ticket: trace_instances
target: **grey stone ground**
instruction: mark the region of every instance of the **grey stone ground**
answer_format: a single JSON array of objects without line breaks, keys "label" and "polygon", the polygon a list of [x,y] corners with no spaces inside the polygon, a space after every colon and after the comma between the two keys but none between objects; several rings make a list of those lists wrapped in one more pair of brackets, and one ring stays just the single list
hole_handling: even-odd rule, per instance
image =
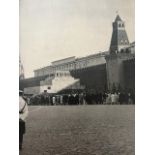
[{"label": "grey stone ground", "polygon": [[41,107],[37,106],[33,106],[29,107],[29,116],[27,120],[27,131],[24,137],[23,151],[19,155],[134,155],[134,148],[135,142],[134,138],[135,120],[135,105],[81,105],[79,106],[43,106]]}]

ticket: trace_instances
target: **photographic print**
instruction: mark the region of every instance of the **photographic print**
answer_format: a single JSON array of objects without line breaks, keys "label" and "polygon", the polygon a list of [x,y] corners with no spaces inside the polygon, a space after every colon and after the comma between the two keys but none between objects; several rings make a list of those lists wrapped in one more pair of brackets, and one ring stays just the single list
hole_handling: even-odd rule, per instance
[{"label": "photographic print", "polygon": [[32,0],[19,0],[19,70],[19,154],[23,155],[135,155],[135,28],[135,0]]}]

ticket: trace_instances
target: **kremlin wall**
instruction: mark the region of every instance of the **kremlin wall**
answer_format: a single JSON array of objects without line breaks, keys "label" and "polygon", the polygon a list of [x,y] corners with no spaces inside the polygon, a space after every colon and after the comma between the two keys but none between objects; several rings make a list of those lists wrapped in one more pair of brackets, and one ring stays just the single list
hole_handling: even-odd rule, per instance
[{"label": "kremlin wall", "polygon": [[127,34],[125,28],[125,24],[122,20],[118,14],[115,20],[112,25],[113,29],[111,41],[109,50],[104,52],[100,52],[84,57],[78,58],[74,57],[70,57],[52,62],[50,65],[36,70],[34,70],[34,77],[29,78],[25,79],[21,79],[19,82],[20,89],[24,90],[24,93],[29,94],[38,94],[46,91],[50,93],[58,93],[65,90],[69,89],[91,91],[99,92],[104,91],[111,91],[116,90],[120,91],[125,90],[130,91],[128,90],[135,91],[135,42],[131,43],[129,42]]}]

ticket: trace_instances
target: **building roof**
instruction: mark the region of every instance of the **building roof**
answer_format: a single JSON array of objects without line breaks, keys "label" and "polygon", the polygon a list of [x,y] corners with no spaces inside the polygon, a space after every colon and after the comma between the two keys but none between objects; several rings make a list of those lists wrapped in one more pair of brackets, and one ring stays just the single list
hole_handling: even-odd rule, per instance
[{"label": "building roof", "polygon": [[70,62],[75,61],[75,56],[71,56],[73,57],[70,57],[58,60],[52,62],[52,66],[60,65],[65,63],[69,63]]},{"label": "building roof", "polygon": [[120,21],[122,21],[119,15],[117,15],[115,21],[115,22]]}]

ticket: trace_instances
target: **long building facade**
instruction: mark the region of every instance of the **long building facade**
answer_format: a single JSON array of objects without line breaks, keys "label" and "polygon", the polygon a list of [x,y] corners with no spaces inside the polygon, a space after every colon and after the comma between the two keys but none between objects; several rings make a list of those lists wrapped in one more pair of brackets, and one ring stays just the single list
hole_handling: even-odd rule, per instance
[{"label": "long building facade", "polygon": [[120,90],[125,90],[130,89],[134,92],[135,74],[135,67],[134,63],[135,59],[135,43],[129,43],[129,42],[125,28],[125,23],[121,19],[119,15],[117,15],[115,20],[112,25],[113,25],[113,30],[110,47],[108,51],[103,52],[99,52],[88,56],[79,58],[71,57],[59,60],[53,62],[48,66],[35,70],[34,71],[34,77],[20,81],[20,85],[21,89],[25,89],[29,88],[33,89],[33,87],[41,87],[41,81],[45,80],[50,77],[54,76],[56,72],[60,71],[63,72],[69,71],[71,76],[75,78],[75,79],[79,79],[81,85],[85,87],[86,90],[103,91],[112,91],[113,89],[117,90],[122,89]]}]

